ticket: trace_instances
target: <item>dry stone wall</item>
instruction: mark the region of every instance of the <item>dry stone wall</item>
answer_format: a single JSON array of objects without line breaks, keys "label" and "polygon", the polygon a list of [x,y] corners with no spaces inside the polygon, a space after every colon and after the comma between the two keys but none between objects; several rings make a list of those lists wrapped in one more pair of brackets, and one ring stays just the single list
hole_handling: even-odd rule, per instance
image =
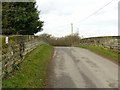
[{"label": "dry stone wall", "polygon": [[118,51],[119,53],[120,50],[119,44],[120,45],[119,39],[120,41],[120,36],[107,36],[103,37],[97,37],[89,38],[81,39],[80,44],[83,45],[94,45],[101,46],[105,48],[109,48],[115,51]]},{"label": "dry stone wall", "polygon": [[6,36],[3,36],[2,39],[2,76],[4,76],[11,72],[15,69],[19,68],[18,64],[19,66],[19,62],[20,63],[22,62],[26,54],[34,49],[39,45],[45,43],[41,40],[40,39],[40,38],[36,36],[10,36],[8,39],[8,44],[6,44],[5,39],[6,41]]}]

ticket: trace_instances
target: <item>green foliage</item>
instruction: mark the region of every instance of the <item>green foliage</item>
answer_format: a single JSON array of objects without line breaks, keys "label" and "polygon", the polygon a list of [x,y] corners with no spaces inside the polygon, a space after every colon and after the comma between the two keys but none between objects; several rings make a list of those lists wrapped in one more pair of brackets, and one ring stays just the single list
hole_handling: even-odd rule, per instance
[{"label": "green foliage", "polygon": [[46,45],[41,45],[39,46],[34,50],[28,54],[26,56],[22,63],[21,63],[19,67],[21,68],[17,71],[17,69],[14,73],[14,76],[13,74],[9,75],[7,79],[5,78],[4,77],[2,81],[3,83],[3,88],[44,88],[46,87],[47,71],[47,65],[49,61],[51,58],[53,51],[53,47]]},{"label": "green foliage", "polygon": [[42,30],[43,23],[44,22],[40,21],[39,15],[40,13],[35,6],[37,4],[34,2],[3,2],[2,5],[2,30],[3,28],[2,34],[5,35],[13,35],[17,34],[26,35],[33,35],[34,33],[38,33],[37,32]]}]

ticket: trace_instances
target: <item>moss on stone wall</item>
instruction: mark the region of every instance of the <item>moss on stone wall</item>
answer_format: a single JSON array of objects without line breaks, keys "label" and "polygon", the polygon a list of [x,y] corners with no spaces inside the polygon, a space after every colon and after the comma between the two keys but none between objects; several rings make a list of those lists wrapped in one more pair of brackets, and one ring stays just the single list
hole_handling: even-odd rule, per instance
[{"label": "moss on stone wall", "polygon": [[102,37],[93,37],[89,38],[81,39],[80,44],[83,45],[90,45],[101,46],[105,48],[108,48],[114,51],[119,52],[120,48],[119,46],[120,42],[119,43],[120,36],[104,36]]},{"label": "moss on stone wall", "polygon": [[25,54],[26,54],[32,50],[38,45],[41,43],[39,37],[33,36],[32,35],[30,36],[28,35],[22,36],[18,35],[20,36],[8,36],[8,44],[5,43],[5,40],[6,36],[2,36],[2,65],[3,71],[2,69],[3,73],[3,76],[7,75],[9,73],[16,68],[17,68],[19,63],[22,62],[23,59]]}]

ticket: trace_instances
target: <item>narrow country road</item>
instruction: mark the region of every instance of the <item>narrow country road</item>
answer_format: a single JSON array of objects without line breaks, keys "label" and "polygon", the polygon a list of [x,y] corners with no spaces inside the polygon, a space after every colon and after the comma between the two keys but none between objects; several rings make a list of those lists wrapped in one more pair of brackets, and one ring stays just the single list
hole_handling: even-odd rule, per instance
[{"label": "narrow country road", "polygon": [[55,49],[53,59],[51,63],[50,73],[49,78],[49,82],[48,87],[55,88],[118,88],[118,65],[90,51],[85,49],[74,47],[55,47]]}]

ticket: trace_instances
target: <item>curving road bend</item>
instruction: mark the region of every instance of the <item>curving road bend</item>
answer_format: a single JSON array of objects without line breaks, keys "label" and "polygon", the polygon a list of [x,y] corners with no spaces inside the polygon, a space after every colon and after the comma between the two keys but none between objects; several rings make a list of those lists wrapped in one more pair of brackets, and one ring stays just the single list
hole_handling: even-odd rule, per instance
[{"label": "curving road bend", "polygon": [[53,59],[51,64],[52,66],[50,69],[49,82],[48,87],[53,88],[118,88],[118,65],[105,58],[102,57],[88,50],[80,48],[74,47],[55,47],[55,49]]}]

